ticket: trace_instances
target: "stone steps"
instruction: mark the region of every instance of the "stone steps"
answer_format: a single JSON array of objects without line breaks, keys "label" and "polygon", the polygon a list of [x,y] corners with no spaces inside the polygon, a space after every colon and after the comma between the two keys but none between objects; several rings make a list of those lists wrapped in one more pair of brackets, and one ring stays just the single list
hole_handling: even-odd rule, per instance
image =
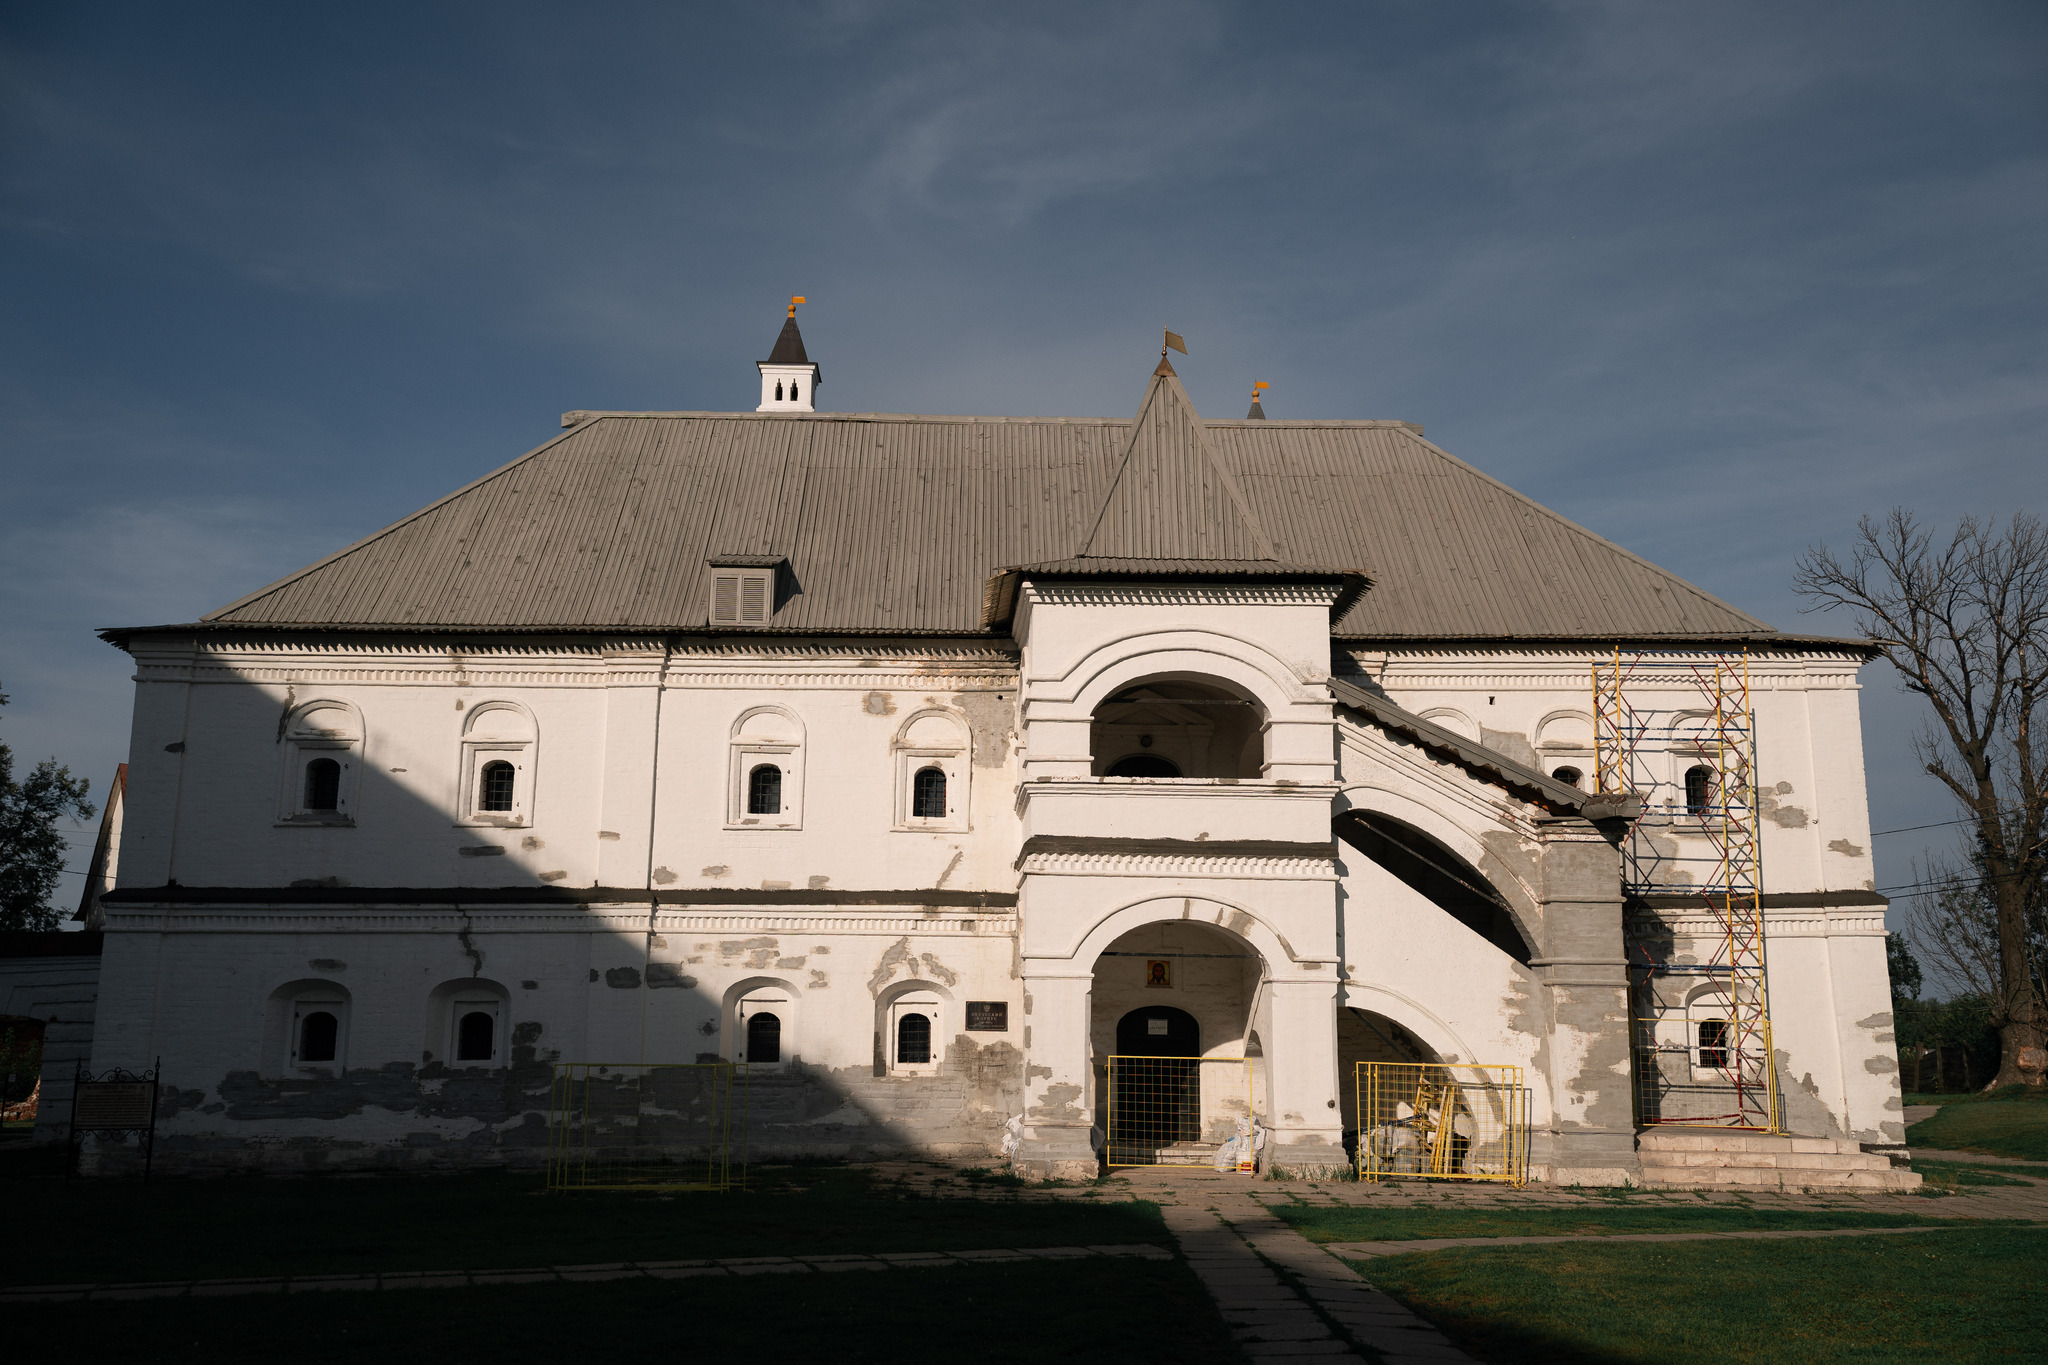
[{"label": "stone steps", "polygon": [[1853,1140],[1799,1137],[1713,1129],[1650,1128],[1638,1132],[1638,1150],[1645,1186],[1670,1188],[1731,1187],[1795,1189],[1819,1188],[1907,1191],[1919,1188],[1923,1179],[1917,1174],[1894,1166],[1886,1156],[1867,1152]]}]

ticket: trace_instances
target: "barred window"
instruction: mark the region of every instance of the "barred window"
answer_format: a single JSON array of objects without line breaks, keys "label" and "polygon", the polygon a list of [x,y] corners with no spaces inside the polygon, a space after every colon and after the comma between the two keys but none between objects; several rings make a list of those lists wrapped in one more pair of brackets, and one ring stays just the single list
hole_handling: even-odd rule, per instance
[{"label": "barred window", "polygon": [[781,770],[773,765],[761,765],[754,768],[749,775],[747,812],[752,815],[780,815],[782,808],[781,792],[782,782]]},{"label": "barred window", "polygon": [[512,764],[503,760],[486,763],[481,773],[478,809],[489,812],[510,812],[513,808],[515,781],[515,770]]},{"label": "barred window", "polygon": [[1727,1021],[1717,1020],[1703,1020],[1698,1023],[1698,1066],[1703,1069],[1726,1069],[1729,1065],[1729,1025]]},{"label": "barred window", "polygon": [[947,780],[943,771],[935,767],[925,767],[916,773],[914,781],[912,815],[919,819],[943,819],[947,812]]},{"label": "barred window", "polygon": [[1712,769],[1703,765],[1697,765],[1687,769],[1684,775],[1685,809],[1688,814],[1701,815],[1708,813],[1713,798],[1714,776]]},{"label": "barred window", "polygon": [[897,1061],[904,1064],[925,1064],[931,1062],[931,1020],[925,1014],[907,1013],[900,1016],[897,1029]]},{"label": "barred window", "polygon": [[1556,780],[1572,787],[1579,787],[1582,781],[1582,771],[1575,767],[1566,766],[1555,769],[1551,775]]}]

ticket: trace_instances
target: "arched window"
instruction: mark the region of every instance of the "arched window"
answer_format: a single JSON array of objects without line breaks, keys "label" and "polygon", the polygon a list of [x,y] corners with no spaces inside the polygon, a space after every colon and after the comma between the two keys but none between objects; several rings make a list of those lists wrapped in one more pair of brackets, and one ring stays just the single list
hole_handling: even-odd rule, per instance
[{"label": "arched window", "polygon": [[754,768],[749,775],[747,812],[752,815],[776,815],[781,813],[782,806],[781,797],[782,777],[780,769],[773,765],[763,764]]},{"label": "arched window", "polygon": [[352,704],[333,700],[314,700],[292,711],[280,736],[283,761],[279,797],[278,822],[347,827],[353,823],[356,781],[363,738],[362,719]]},{"label": "arched window", "polygon": [[1558,767],[1551,775],[1554,779],[1565,784],[1576,788],[1581,785],[1583,776],[1579,768],[1568,766]]},{"label": "arched window", "polygon": [[321,757],[313,759],[306,765],[304,791],[303,809],[310,812],[334,812],[338,810],[341,778],[341,766],[335,759]]},{"label": "arched window", "polygon": [[790,387],[790,402],[800,401],[800,392],[799,387],[793,380]]},{"label": "arched window", "polygon": [[921,768],[915,775],[912,808],[913,817],[919,819],[941,819],[947,814],[947,780],[943,771],[936,767]]},{"label": "arched window", "polygon": [[515,785],[515,769],[509,761],[497,760],[485,764],[482,770],[478,807],[481,811],[496,812],[508,812],[512,811]]},{"label": "arched window", "polygon": [[1128,684],[1096,705],[1090,723],[1091,772],[1101,776],[1190,778],[1195,780],[1256,779],[1266,763],[1265,712],[1258,703],[1215,683],[1190,679],[1160,679]]},{"label": "arched window", "polygon": [[1142,778],[1177,778],[1181,776],[1181,769],[1171,761],[1157,754],[1132,754],[1119,759],[1109,768],[1107,775],[1113,777]]},{"label": "arched window", "polygon": [[336,1014],[324,1009],[314,1009],[299,1014],[296,1044],[296,1061],[301,1064],[320,1063],[332,1063],[336,1058],[339,1033],[339,1021]]},{"label": "arched window", "polygon": [[783,401],[783,387],[780,381],[777,381],[775,388],[775,401]]},{"label": "arched window", "polygon": [[1708,813],[1713,796],[1714,776],[1712,769],[1704,765],[1696,765],[1687,769],[1684,774],[1685,809],[1689,815],[1704,815]]},{"label": "arched window", "polygon": [[534,718],[524,705],[506,700],[485,700],[470,706],[465,719],[458,790],[464,793],[459,823],[503,827],[529,826],[533,817],[537,774],[537,731]]},{"label": "arched window", "polygon": [[746,1026],[746,1062],[759,1064],[778,1063],[780,1059],[781,1020],[774,1013],[760,1012],[749,1015]]},{"label": "arched window", "polygon": [[464,1062],[491,1061],[494,1057],[495,1018],[491,1011],[483,1009],[471,1009],[460,1014],[457,1021],[456,1060]]},{"label": "arched window", "polygon": [[744,712],[734,723],[729,741],[726,807],[727,829],[793,830],[802,828],[804,796],[804,728],[794,713],[780,706],[759,706]]},{"label": "arched window", "polygon": [[898,1063],[913,1065],[925,1064],[931,1062],[931,1020],[927,1015],[920,1013],[906,1013],[898,1016],[896,1045]]}]

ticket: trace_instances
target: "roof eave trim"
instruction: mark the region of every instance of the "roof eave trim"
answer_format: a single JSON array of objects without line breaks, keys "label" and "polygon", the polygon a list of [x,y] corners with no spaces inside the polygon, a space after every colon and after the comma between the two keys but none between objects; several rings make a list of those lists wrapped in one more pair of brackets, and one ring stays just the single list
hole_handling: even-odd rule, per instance
[{"label": "roof eave trim", "polygon": [[1374,584],[1370,576],[1361,571],[1275,565],[1274,571],[1251,572],[1222,568],[1207,570],[1040,569],[1028,566],[1006,566],[997,569],[986,582],[984,592],[983,627],[991,631],[1007,627],[1014,616],[1017,595],[1025,580],[1065,581],[1170,582],[1323,582],[1339,584],[1339,590],[1330,607],[1330,620],[1337,621]]}]

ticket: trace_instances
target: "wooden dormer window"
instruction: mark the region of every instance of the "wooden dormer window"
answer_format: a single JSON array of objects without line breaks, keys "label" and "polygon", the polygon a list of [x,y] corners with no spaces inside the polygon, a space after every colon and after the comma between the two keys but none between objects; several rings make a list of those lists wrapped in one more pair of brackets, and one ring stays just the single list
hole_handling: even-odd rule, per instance
[{"label": "wooden dormer window", "polygon": [[711,568],[711,597],[709,618],[711,625],[752,626],[766,625],[775,612],[777,567],[773,562],[755,560],[747,564],[713,562]]}]

